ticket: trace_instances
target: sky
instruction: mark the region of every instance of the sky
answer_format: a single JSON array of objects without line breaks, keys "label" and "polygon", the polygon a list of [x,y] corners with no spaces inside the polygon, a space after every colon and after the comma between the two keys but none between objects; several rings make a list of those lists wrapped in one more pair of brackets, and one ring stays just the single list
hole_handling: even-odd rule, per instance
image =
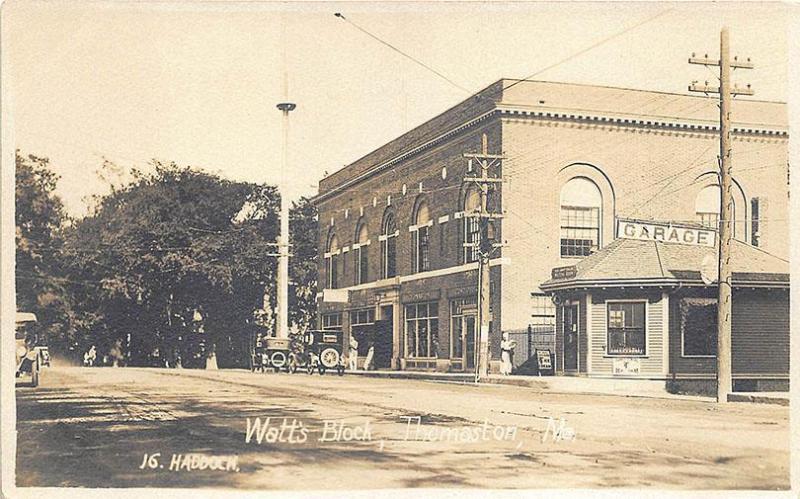
[{"label": "sky", "polygon": [[[721,25],[730,27],[731,53],[754,60],[756,70],[734,72],[734,81],[753,84],[757,99],[787,101],[787,6],[779,4],[561,3],[396,3],[56,2],[9,0],[2,5],[2,56],[5,99],[4,119],[10,141],[21,153],[48,157],[60,178],[57,189],[71,216],[86,215],[91,196],[108,193],[108,182],[96,173],[106,158],[118,166],[116,182],[124,181],[132,167],[145,167],[152,158],[194,166],[232,180],[279,183],[281,168],[281,114],[274,105],[284,100],[284,71],[288,78],[288,98],[299,106],[290,115],[289,174],[286,189],[291,198],[316,194],[318,180],[453,106],[500,78],[524,78],[565,59],[570,59],[537,75],[536,79],[686,93],[691,80],[714,80],[710,69],[686,63],[692,52],[717,58]],[[446,76],[450,83],[334,16],[335,12]],[[659,14],[655,19],[616,35]]]}]

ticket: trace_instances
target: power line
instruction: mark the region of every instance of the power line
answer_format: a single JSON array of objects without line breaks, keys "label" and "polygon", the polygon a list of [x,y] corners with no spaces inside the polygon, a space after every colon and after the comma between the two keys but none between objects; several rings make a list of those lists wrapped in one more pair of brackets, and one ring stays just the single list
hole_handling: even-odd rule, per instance
[{"label": "power line", "polygon": [[640,22],[630,27],[606,37],[583,49],[531,74],[522,79],[502,88],[501,91],[504,91],[522,82],[539,75],[544,72],[571,60],[613,39],[623,35],[666,14],[674,9],[670,8],[663,11]]},{"label": "power line", "polygon": [[358,25],[344,16],[342,13],[336,12],[334,16],[343,20],[358,30],[382,44],[426,69],[457,88],[469,94],[474,92],[462,86],[434,68],[405,52],[399,48]]},{"label": "power line", "polygon": [[661,187],[658,191],[645,201],[632,210],[631,214],[636,214],[642,208],[654,200],[680,176],[690,171],[700,164],[700,161],[711,148],[714,144],[712,141],[689,165],[689,166],[674,174],[673,175],[662,180],[670,179],[669,181]]}]

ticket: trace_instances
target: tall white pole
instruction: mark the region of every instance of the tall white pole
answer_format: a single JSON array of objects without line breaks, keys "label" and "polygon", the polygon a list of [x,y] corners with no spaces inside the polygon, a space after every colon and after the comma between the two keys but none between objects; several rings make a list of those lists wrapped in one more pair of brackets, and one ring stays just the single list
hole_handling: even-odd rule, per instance
[{"label": "tall white pole", "polygon": [[280,181],[280,230],[278,238],[279,255],[277,296],[278,314],[278,324],[276,336],[280,338],[288,338],[289,334],[288,325],[288,293],[289,273],[288,269],[289,251],[289,216],[290,204],[287,190],[286,173],[288,166],[288,148],[289,112],[297,107],[294,103],[284,102],[277,105],[283,114],[282,124],[283,132],[282,157]]},{"label": "tall white pole", "polygon": [[277,292],[278,318],[276,336],[280,338],[289,338],[288,302],[289,270],[288,266],[289,254],[289,217],[290,205],[287,185],[288,167],[289,112],[296,108],[296,104],[288,102],[288,74],[286,56],[285,21],[284,23],[284,59],[283,90],[284,101],[276,106],[283,113],[282,124],[283,134],[282,145],[280,183],[279,187],[281,200],[280,205],[280,230],[278,238],[279,258]]}]

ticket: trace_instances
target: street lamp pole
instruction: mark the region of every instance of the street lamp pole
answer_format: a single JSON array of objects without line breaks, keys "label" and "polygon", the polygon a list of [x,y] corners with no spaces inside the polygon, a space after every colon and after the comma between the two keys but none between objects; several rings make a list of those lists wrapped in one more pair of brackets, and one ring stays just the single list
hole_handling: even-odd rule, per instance
[{"label": "street lamp pole", "polygon": [[289,102],[282,102],[276,106],[283,113],[282,124],[283,133],[280,184],[280,230],[278,238],[278,251],[279,255],[277,292],[278,318],[276,338],[289,338],[288,317],[288,294],[289,272],[288,268],[289,252],[289,214],[290,206],[286,180],[288,167],[289,112],[296,108],[296,104]]}]

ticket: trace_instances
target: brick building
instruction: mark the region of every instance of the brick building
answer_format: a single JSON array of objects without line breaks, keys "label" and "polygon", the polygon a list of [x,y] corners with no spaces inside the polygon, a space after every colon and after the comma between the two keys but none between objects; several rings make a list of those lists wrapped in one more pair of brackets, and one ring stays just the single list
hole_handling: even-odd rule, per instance
[{"label": "brick building", "polygon": [[[316,203],[319,209],[320,239],[320,326],[341,329],[359,339],[360,357],[374,343],[376,367],[402,369],[472,370],[478,271],[474,252],[462,243],[476,241],[475,218],[469,216],[477,202],[476,192],[464,179],[474,173],[463,154],[480,150],[482,134],[488,135],[489,153],[504,153],[503,165],[490,173],[507,181],[490,195],[490,207],[505,214],[498,228],[499,237],[507,243],[491,261],[492,319],[489,338],[494,370],[499,356],[500,332],[520,334],[533,330],[540,341],[555,343],[556,307],[538,285],[550,278],[551,268],[573,264],[613,242],[615,221],[619,217],[690,222],[714,226],[718,218],[719,189],[717,184],[718,112],[714,98],[584,85],[502,79],[463,102],[320,181]],[[786,104],[738,99],[733,103],[735,238],[782,258],[788,258],[788,133]],[[519,350],[516,358],[525,360],[526,352]]]}]

